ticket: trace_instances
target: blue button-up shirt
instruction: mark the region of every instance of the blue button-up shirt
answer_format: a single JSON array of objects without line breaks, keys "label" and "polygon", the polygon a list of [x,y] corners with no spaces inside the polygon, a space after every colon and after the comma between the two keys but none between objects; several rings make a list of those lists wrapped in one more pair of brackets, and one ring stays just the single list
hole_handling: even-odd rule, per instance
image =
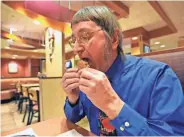
[{"label": "blue button-up shirt", "polygon": [[[163,63],[148,59],[131,56],[126,56],[124,60],[122,56],[118,56],[108,71],[105,73],[109,79],[113,88],[120,98],[126,103],[116,118],[110,121],[113,126],[115,127],[117,135],[121,136],[126,135],[141,136],[152,135],[184,135],[184,98],[181,85],[179,80],[176,75],[169,66]],[[67,99],[64,108],[67,119],[75,123],[82,119],[83,117],[87,116],[90,126],[91,131],[98,136],[100,134],[100,130],[98,126],[99,109],[91,103],[91,102],[83,92],[80,92],[80,97],[78,103],[74,106],[70,105]]]}]

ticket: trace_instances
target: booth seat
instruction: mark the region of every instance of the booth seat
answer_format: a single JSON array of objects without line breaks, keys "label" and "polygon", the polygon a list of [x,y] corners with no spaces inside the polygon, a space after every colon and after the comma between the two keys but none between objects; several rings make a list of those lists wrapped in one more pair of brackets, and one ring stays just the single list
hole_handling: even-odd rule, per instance
[{"label": "booth seat", "polygon": [[184,92],[184,47],[180,48],[178,48],[174,49],[161,51],[155,52],[139,55],[137,56],[149,58],[155,60],[163,62],[167,64],[171,67],[178,77],[181,83],[183,90]]},{"label": "booth seat", "polygon": [[14,96],[14,95],[17,91],[16,85],[19,83],[21,84],[32,83],[39,83],[39,79],[36,77],[34,78],[11,78],[1,79],[1,101],[6,100],[12,99]]}]

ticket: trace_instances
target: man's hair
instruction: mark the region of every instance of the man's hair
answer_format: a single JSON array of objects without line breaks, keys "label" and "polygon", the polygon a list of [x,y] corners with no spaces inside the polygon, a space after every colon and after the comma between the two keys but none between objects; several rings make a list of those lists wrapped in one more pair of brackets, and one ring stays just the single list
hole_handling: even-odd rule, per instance
[{"label": "man's hair", "polygon": [[114,15],[107,7],[103,6],[89,6],[81,9],[75,14],[72,20],[71,25],[76,24],[82,21],[92,21],[94,22],[104,30],[110,37],[114,34],[115,29],[118,29],[119,33],[118,34],[119,43],[118,46],[118,54],[123,54],[122,47],[122,35],[121,31],[122,31],[119,23]]}]

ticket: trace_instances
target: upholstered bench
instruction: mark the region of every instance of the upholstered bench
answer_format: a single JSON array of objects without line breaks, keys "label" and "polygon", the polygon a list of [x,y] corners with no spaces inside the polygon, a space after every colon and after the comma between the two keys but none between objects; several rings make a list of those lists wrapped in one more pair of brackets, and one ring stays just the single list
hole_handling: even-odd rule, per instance
[{"label": "upholstered bench", "polygon": [[5,79],[1,79],[1,101],[8,100],[10,100],[14,97],[16,97],[17,90],[16,86],[18,82],[22,84],[27,83],[38,83],[39,81],[39,79],[37,78],[9,78]]},{"label": "upholstered bench", "polygon": [[7,90],[1,90],[1,100],[8,100],[13,98],[16,91],[16,89],[9,89]]}]

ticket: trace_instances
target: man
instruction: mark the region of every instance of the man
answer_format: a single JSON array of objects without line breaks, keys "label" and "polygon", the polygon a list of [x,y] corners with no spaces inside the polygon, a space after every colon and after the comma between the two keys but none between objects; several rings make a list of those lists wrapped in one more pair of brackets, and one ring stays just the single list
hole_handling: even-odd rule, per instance
[{"label": "man", "polygon": [[122,40],[121,28],[113,15],[106,7],[97,6],[95,7],[87,7],[82,9],[75,14],[72,21],[72,25],[74,48],[75,53],[83,60],[87,61],[90,67],[90,68],[79,69],[75,68],[68,69],[63,76],[62,83],[63,87],[67,94],[67,98],[64,108],[67,119],[75,123],[87,116],[90,126],[92,132],[97,135],[116,135],[120,136],[125,135],[141,136],[150,135],[184,135],[184,102],[182,88],[180,82],[174,72],[166,64],[152,60],[140,58],[132,56],[124,56],[121,50]]}]

